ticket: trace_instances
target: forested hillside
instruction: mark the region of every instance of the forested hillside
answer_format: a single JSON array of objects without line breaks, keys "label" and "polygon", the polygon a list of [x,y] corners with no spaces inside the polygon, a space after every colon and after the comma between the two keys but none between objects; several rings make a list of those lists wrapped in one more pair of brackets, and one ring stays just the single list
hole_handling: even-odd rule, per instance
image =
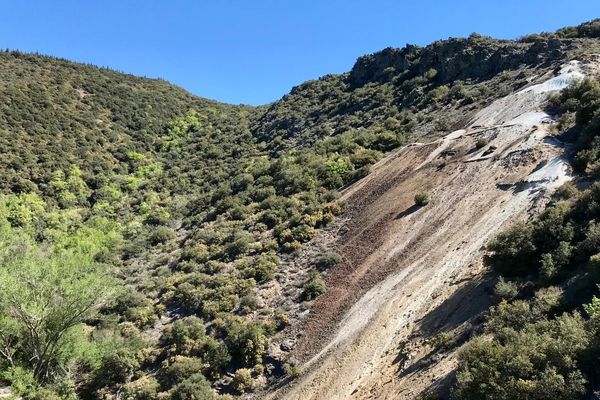
[{"label": "forested hillside", "polygon": [[[147,79],[40,55],[5,50],[0,57],[0,381],[23,399],[208,399],[238,396],[300,374],[293,362],[269,351],[270,338],[299,321],[314,299],[326,291],[322,275],[340,260],[335,252],[320,250],[307,271],[293,271],[290,267],[302,248],[343,210],[337,190],[368,175],[372,165],[390,151],[406,143],[443,134],[485,104],[525,86],[570,57],[585,56],[599,47],[597,23],[514,41],[500,41],[480,36],[436,42],[429,46],[387,50],[360,58],[348,74],[326,76],[300,85],[277,102],[259,107],[226,105],[197,97],[164,81]],[[526,269],[513,274],[511,265],[524,257],[541,261],[540,286],[573,276],[568,271],[586,263],[575,256],[594,224],[585,225],[595,188],[578,194],[566,187],[561,193],[577,199],[559,203],[544,215],[572,221],[566,238],[547,248],[532,243],[530,254],[523,249],[501,257],[512,232],[497,242],[492,264],[507,276],[535,273]],[[593,133],[596,115],[579,100],[597,91],[594,82],[559,97],[555,105],[566,121],[574,113],[581,150],[575,160],[592,175],[599,155]],[[469,350],[459,375],[458,393],[477,399],[477,376],[470,361],[474,350]],[[532,301],[518,280],[502,281],[505,296],[524,299],[500,303],[497,313],[508,307],[531,307]],[[569,393],[580,394],[596,378],[573,369]],[[535,241],[537,229],[526,225],[515,230],[517,237]],[[565,317],[580,329],[594,322],[570,314]],[[526,320],[526,329],[537,329],[540,320]],[[281,297],[297,306],[279,309]],[[592,317],[597,299],[585,308]],[[557,248],[569,253],[558,261]]]}]

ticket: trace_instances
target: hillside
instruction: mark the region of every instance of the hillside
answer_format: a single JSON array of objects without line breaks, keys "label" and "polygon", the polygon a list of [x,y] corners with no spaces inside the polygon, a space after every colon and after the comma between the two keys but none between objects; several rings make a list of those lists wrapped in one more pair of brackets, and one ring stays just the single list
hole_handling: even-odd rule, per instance
[{"label": "hillside", "polygon": [[[358,59],[350,72],[303,83],[274,104],[257,107],[227,105],[197,97],[169,83],[39,55],[0,51],[0,287],[0,380],[23,398],[175,399],[244,397],[297,398],[415,398],[434,388],[444,397],[455,382],[452,371],[475,374],[455,350],[481,330],[482,313],[497,300],[488,294],[493,277],[484,277],[484,248],[499,232],[541,211],[554,190],[569,179],[572,145],[562,144],[583,129],[589,130],[577,143],[579,172],[589,186],[597,156],[589,114],[581,115],[582,92],[548,99],[580,78],[597,76],[600,47],[598,22],[510,41],[472,35],[468,38],[439,41],[425,47],[390,48]],[[501,271],[520,293],[511,298],[529,302],[532,286]],[[585,370],[587,380],[570,397],[597,390],[595,374]],[[429,354],[428,344],[448,332],[443,354]],[[463,378],[455,389],[467,398],[478,398]],[[593,299],[589,286],[585,298],[565,311],[572,312]],[[571,128],[570,136],[548,139]],[[422,193],[422,207],[413,199]],[[497,260],[488,265],[497,273]]]}]

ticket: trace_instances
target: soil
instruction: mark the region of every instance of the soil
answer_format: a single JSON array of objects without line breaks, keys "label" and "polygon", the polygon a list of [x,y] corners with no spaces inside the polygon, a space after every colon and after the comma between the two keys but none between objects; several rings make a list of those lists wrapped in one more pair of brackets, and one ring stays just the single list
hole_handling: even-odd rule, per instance
[{"label": "soil", "polygon": [[[391,154],[375,165],[371,174],[343,192],[342,198],[347,204],[346,211],[323,240],[342,254],[343,261],[326,273],[327,292],[315,301],[301,329],[295,332],[290,358],[296,360],[302,371],[301,377],[264,396],[273,399],[412,399],[433,391],[446,396],[456,365],[456,349],[467,340],[483,311],[488,308],[492,281],[486,277],[482,256],[487,242],[503,229],[530,216],[543,206],[552,190],[569,180],[569,166],[562,156],[563,150],[557,141],[548,139],[553,120],[542,109],[548,96],[581,76],[585,68],[576,60],[562,67],[558,75],[496,101],[478,112],[463,127],[431,143],[410,145]],[[425,206],[415,206],[414,195],[428,191],[432,200]],[[439,346],[440,332],[451,345]],[[477,149],[477,139],[485,139],[488,145]]]}]

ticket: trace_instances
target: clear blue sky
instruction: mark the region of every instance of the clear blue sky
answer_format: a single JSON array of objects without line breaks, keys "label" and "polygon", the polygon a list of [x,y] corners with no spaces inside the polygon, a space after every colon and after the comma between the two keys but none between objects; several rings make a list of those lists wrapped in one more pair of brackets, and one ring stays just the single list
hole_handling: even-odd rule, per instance
[{"label": "clear blue sky", "polygon": [[344,72],[350,69],[357,57],[389,46],[400,47],[408,43],[424,45],[436,39],[469,35],[474,32],[501,38],[513,38],[537,31],[551,31],[563,26],[576,24],[600,16],[600,0],[454,0],[411,0],[199,0],[195,1],[59,0],[0,0],[0,47],[47,54],[99,65],[143,76],[164,78],[198,95],[232,103],[262,104],[278,99],[298,83],[330,73]]}]

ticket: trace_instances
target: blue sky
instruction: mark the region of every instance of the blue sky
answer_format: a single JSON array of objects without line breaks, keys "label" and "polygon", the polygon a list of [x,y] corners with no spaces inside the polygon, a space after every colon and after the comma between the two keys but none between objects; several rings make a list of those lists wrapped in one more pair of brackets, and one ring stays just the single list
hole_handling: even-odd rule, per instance
[{"label": "blue sky", "polygon": [[298,83],[330,73],[344,72],[350,69],[357,57],[389,46],[401,47],[408,43],[424,45],[436,39],[469,35],[474,32],[501,38],[513,38],[537,31],[551,31],[563,26],[576,24],[600,16],[600,0],[489,0],[422,1],[360,0],[269,0],[156,1],[110,0],[98,1],[64,0],[30,1],[0,0],[0,47],[47,54],[108,67],[137,75],[164,78],[198,95],[231,103],[263,104],[278,99]]}]

